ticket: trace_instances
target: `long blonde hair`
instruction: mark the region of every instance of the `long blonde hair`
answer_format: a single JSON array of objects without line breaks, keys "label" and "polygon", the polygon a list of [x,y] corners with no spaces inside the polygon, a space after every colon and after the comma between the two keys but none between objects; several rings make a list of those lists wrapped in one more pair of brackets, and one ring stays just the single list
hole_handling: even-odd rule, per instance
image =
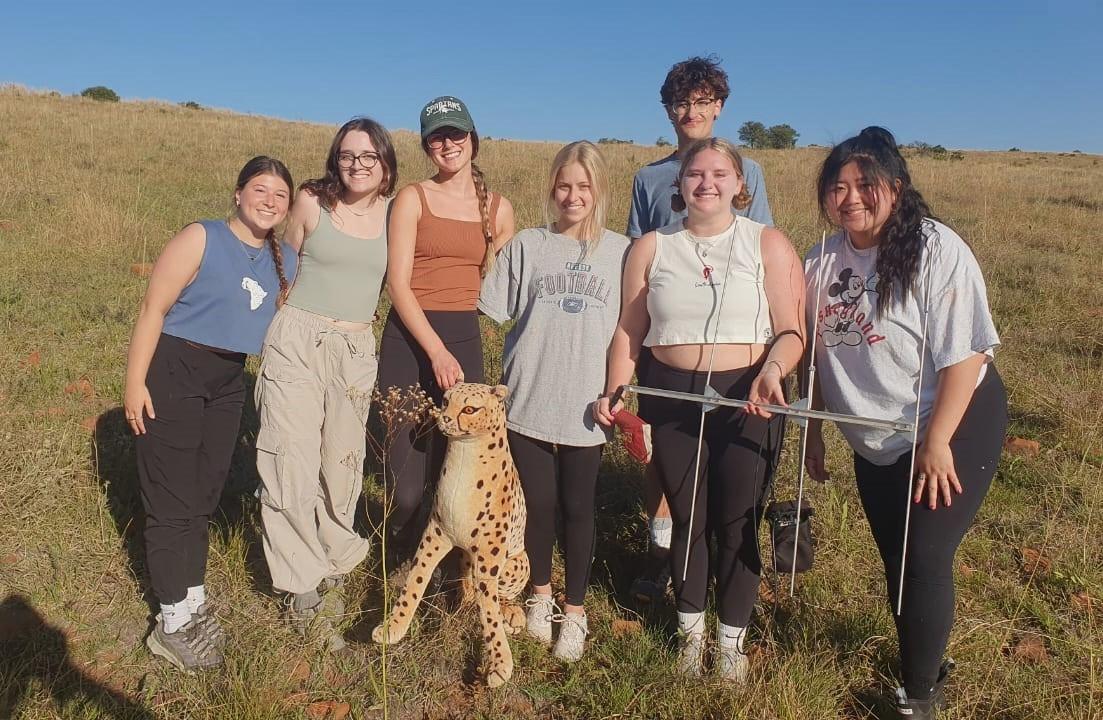
[{"label": "long blonde hair", "polygon": [[564,146],[556,155],[551,166],[545,205],[546,220],[549,226],[559,218],[558,206],[555,200],[555,188],[559,173],[564,167],[572,163],[580,164],[589,178],[593,200],[592,212],[582,223],[580,239],[586,243],[587,256],[595,249],[605,230],[609,204],[609,186],[607,166],[604,158],[599,149],[590,141],[577,141]]}]

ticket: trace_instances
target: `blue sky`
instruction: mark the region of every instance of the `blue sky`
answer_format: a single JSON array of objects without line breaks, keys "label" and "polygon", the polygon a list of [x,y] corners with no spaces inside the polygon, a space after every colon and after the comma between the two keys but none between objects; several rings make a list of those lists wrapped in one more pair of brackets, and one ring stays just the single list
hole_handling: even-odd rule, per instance
[{"label": "blue sky", "polygon": [[356,114],[368,114],[392,128],[415,128],[420,105],[438,94],[455,94],[468,102],[481,133],[489,136],[562,141],[613,136],[648,143],[674,136],[658,101],[658,90],[671,64],[690,55],[716,53],[731,77],[732,93],[716,131],[733,138],[742,122],[789,123],[801,133],[799,143],[831,144],[872,123],[889,127],[903,143],[917,140],[958,148],[1103,152],[1103,4],[1099,0],[975,2],[692,2],[468,2],[233,2],[127,2],[27,2],[6,4],[0,26],[0,81],[71,93],[92,85],[108,85],[126,99],[193,100],[203,105],[292,119],[339,123]]}]

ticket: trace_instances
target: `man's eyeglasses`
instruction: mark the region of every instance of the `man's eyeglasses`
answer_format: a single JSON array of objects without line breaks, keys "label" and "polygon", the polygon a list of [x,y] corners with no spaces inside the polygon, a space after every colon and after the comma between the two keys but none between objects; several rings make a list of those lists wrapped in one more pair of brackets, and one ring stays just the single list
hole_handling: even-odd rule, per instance
[{"label": "man's eyeglasses", "polygon": [[442,130],[433,132],[427,137],[426,142],[429,147],[433,149],[439,149],[444,146],[445,140],[449,140],[456,145],[461,145],[465,143],[469,137],[469,132],[456,128],[449,128]]},{"label": "man's eyeglasses", "polygon": [[350,152],[342,152],[338,154],[337,161],[338,166],[342,169],[352,169],[358,161],[363,169],[371,170],[379,163],[380,157],[377,153],[365,152],[355,155]]},{"label": "man's eyeglasses", "polygon": [[695,113],[704,113],[716,102],[716,98],[702,98],[691,101],[682,101],[666,106],[678,115],[686,115],[691,109]]}]

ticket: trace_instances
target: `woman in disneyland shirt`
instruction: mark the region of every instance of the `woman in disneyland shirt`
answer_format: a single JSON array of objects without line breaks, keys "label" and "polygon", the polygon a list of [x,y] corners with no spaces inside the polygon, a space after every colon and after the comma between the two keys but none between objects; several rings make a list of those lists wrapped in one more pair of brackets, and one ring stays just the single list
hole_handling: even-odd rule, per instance
[{"label": "woman in disneyland shirt", "polygon": [[[912,718],[933,717],[942,703],[943,686],[953,661],[942,662],[954,614],[953,558],[964,534],[972,522],[995,474],[1007,421],[1006,391],[991,361],[999,340],[989,311],[983,278],[972,250],[953,230],[936,220],[912,181],[892,134],[872,126],[835,147],[824,162],[818,181],[818,195],[824,215],[841,230],[806,255],[807,314],[815,329],[814,349],[819,377],[815,405],[837,413],[888,419],[920,419],[902,609],[894,616],[900,643],[903,687],[896,691],[897,711]],[[890,600],[897,598],[912,452],[911,434],[846,424],[838,426],[854,451],[854,464],[859,493],[884,565]],[[827,480],[821,422],[810,421],[806,466],[813,479]]]}]

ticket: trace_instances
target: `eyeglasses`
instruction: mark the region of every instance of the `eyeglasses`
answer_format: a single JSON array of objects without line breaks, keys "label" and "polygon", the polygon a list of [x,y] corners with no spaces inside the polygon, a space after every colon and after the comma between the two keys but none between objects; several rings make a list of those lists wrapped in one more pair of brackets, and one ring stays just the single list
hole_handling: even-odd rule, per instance
[{"label": "eyeglasses", "polygon": [[684,115],[692,109],[696,113],[704,113],[716,102],[716,98],[701,98],[693,101],[682,101],[668,105],[667,107],[678,115]]},{"label": "eyeglasses", "polygon": [[455,128],[447,128],[442,130],[433,132],[427,137],[426,142],[429,147],[433,149],[439,149],[444,146],[445,140],[449,140],[456,145],[461,145],[465,143],[470,136],[468,132]]},{"label": "eyeglasses", "polygon": [[366,151],[356,156],[349,152],[342,152],[338,154],[337,163],[340,168],[348,170],[354,168],[357,161],[364,169],[371,170],[380,162],[380,157],[377,153],[367,152]]}]

